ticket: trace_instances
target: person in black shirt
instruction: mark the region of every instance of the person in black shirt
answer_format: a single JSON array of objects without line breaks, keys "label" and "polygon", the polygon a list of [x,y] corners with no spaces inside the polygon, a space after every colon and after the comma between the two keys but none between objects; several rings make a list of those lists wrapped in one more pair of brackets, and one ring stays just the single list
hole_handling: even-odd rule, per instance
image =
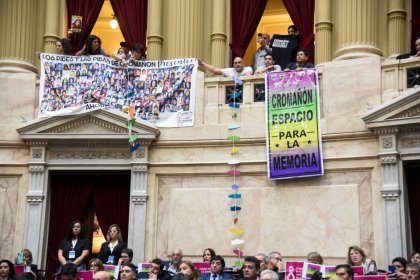
[{"label": "person in black shirt", "polygon": [[296,60],[298,61],[289,63],[284,70],[285,71],[295,70],[300,71],[309,68],[314,68],[315,66],[307,61],[308,59],[308,53],[306,49],[299,49],[297,53]]}]

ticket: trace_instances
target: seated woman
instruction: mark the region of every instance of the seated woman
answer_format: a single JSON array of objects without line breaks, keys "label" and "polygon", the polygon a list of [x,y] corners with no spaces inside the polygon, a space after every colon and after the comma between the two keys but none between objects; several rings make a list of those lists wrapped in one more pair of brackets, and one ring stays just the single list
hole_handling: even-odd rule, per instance
[{"label": "seated woman", "polygon": [[322,265],[323,263],[323,259],[321,255],[317,252],[310,252],[307,256],[307,258],[308,262],[316,264],[318,264]]},{"label": "seated woman", "polygon": [[104,267],[103,263],[100,259],[96,258],[94,258],[90,260],[88,266],[89,270],[94,271],[94,273],[98,272],[99,271],[104,271]]},{"label": "seated woman", "polygon": [[215,255],[216,257],[216,255],[215,251],[211,248],[206,248],[203,252],[203,262],[211,262],[211,260]]},{"label": "seated woman", "polygon": [[181,261],[179,267],[179,273],[183,274],[187,276],[189,280],[200,280],[200,277],[198,272],[194,265],[191,261],[185,260],[186,261]]},{"label": "seated woman", "polygon": [[75,55],[77,56],[90,55],[100,55],[109,56],[101,47],[101,40],[98,36],[94,35],[90,35],[87,39],[84,48],[76,53]]},{"label": "seated woman", "polygon": [[[21,264],[25,266],[25,267],[29,267],[29,270],[36,274],[37,274],[37,265],[35,264],[33,264],[33,260],[32,253],[29,249],[23,249],[21,252],[23,257],[22,258],[22,263],[18,263],[18,261],[19,260],[15,259],[15,264]],[[25,272],[29,272],[28,269],[25,269]]]},{"label": "seated woman", "polygon": [[102,244],[98,257],[102,262],[108,264],[117,265],[121,255],[121,250],[127,248],[127,244],[122,240],[121,230],[117,224],[114,224],[109,227],[107,234],[107,241]]},{"label": "seated woman", "polygon": [[15,278],[15,272],[13,263],[8,260],[1,260],[0,263],[0,279],[9,280],[14,280]]},{"label": "seated woman", "polygon": [[367,258],[364,251],[359,247],[354,245],[354,246],[349,247],[347,257],[347,264],[348,264],[352,266],[363,266],[364,275],[376,275],[377,273],[377,269],[376,262]]},{"label": "seated woman", "polygon": [[66,236],[60,243],[58,253],[58,259],[61,265],[62,266],[69,262],[78,265],[78,271],[86,270],[86,264],[85,262],[90,253],[91,247],[92,247],[91,243],[85,236],[84,230],[80,221],[76,220],[69,224]]}]

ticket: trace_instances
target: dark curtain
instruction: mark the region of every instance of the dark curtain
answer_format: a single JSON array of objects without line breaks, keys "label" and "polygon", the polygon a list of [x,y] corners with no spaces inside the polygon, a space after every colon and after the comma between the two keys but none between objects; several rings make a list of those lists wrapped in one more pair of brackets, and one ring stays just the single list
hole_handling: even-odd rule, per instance
[{"label": "dark curtain", "polygon": [[262,16],[266,6],[268,0],[231,0],[231,16],[232,20],[231,25],[232,26],[230,47],[232,51],[232,60],[236,57],[243,57],[250,42],[257,28]]},{"label": "dark curtain", "polygon": [[49,234],[48,247],[47,254],[46,279],[51,279],[51,275],[55,274],[58,263],[58,249],[60,242],[66,235],[66,231],[69,224],[74,220],[81,220],[89,204],[93,187],[92,181],[88,181],[85,176],[76,176],[73,174],[53,174],[50,179],[51,185],[51,198]]},{"label": "dark curtain", "polygon": [[420,250],[420,208],[417,206],[420,205],[420,165],[418,164],[416,165],[408,166],[405,168],[406,174],[406,181],[408,193],[409,209],[410,213],[411,229],[411,233],[413,245],[413,249]]},{"label": "dark curtain", "polygon": [[412,22],[411,24],[412,28],[412,32],[411,36],[412,40],[412,49],[415,50],[415,41],[418,36],[420,36],[420,1],[416,0],[412,0],[411,2]]},{"label": "dark curtain", "polygon": [[292,0],[282,0],[294,24],[297,28],[301,36],[300,41],[300,47],[308,50],[309,57],[309,61],[314,64],[314,31],[313,33],[314,24],[315,0],[298,0],[300,1]]},{"label": "dark curtain", "polygon": [[87,38],[90,34],[95,24],[103,5],[104,0],[88,0],[90,1],[82,0],[67,0],[68,25],[68,29],[70,29],[71,23],[71,19],[72,15],[82,16],[82,32],[78,33],[73,32],[70,38],[72,47],[72,54],[74,54],[78,51],[82,49]]},{"label": "dark curtain", "polygon": [[111,4],[113,9],[120,28],[125,40],[131,48],[137,43],[140,43],[146,46],[147,17],[147,6],[148,0],[111,0]]},{"label": "dark curtain", "polygon": [[[99,181],[97,181],[95,189],[95,194],[93,198],[93,205],[100,225],[105,236],[110,225],[114,224],[118,224],[121,229],[124,241],[127,242],[128,232],[128,224],[127,222],[129,214],[130,177],[129,174],[124,175],[106,174],[102,174]],[[117,188],[120,191],[116,191]]]}]

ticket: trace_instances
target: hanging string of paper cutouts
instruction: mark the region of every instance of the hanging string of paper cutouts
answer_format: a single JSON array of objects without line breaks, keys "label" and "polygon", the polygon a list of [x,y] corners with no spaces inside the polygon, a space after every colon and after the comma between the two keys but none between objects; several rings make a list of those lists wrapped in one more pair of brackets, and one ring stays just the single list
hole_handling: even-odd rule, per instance
[{"label": "hanging string of paper cutouts", "polygon": [[228,195],[230,202],[230,210],[232,214],[232,224],[229,230],[234,236],[234,238],[231,242],[233,249],[233,253],[237,256],[237,260],[235,261],[235,265],[238,269],[242,267],[243,263],[242,261],[244,240],[242,238],[244,232],[240,225],[239,215],[241,208],[241,203],[242,195],[240,192],[240,187],[237,183],[237,177],[241,174],[238,166],[240,162],[236,157],[239,150],[235,144],[240,141],[240,137],[234,133],[241,127],[237,121],[240,104],[236,102],[237,98],[242,94],[237,89],[237,85],[242,85],[242,80],[235,76],[233,78],[235,83],[233,92],[229,93],[229,97],[234,101],[228,104],[232,109],[232,120],[228,127],[230,134],[227,138],[232,144],[230,152],[230,158],[227,163],[230,167],[228,174],[232,176],[233,182],[231,186],[232,193]]},{"label": "hanging string of paper cutouts", "polygon": [[[123,111],[128,113],[128,119],[127,123],[128,131],[128,135],[130,146],[130,152],[133,153],[141,146],[141,144],[136,142],[139,136],[138,134],[133,134],[132,128],[136,121],[136,119],[134,116],[135,112],[135,108],[130,103],[129,106],[123,107]],[[128,91],[128,86],[126,86],[127,90],[126,94],[126,98],[133,94]],[[127,74],[127,78],[129,74],[127,69],[126,68]]]}]

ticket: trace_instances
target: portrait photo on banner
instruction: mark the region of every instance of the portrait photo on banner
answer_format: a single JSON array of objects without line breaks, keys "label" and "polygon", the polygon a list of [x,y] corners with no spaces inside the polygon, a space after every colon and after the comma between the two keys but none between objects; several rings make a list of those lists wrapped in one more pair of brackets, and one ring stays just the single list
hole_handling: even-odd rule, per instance
[{"label": "portrait photo on banner", "polygon": [[39,110],[39,117],[81,113],[100,108],[113,108],[126,113],[133,109],[135,118],[150,121],[160,127],[173,127],[192,126],[194,122],[195,85],[197,66],[197,60],[192,58],[156,61],[142,61],[130,62],[127,67],[122,67],[120,62],[113,59],[101,56],[84,56],[80,57],[46,54],[41,54],[41,68]]}]

